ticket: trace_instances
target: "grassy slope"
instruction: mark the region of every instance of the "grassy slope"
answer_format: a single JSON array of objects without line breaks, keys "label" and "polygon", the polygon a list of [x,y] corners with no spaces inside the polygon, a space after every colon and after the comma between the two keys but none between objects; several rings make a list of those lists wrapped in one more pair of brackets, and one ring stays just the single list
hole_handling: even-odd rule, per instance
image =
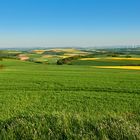
[{"label": "grassy slope", "polygon": [[0,139],[8,138],[17,139],[22,138],[44,139],[48,138],[53,139],[68,139],[94,139],[122,139],[126,138],[133,139],[140,139],[140,117],[139,119],[140,111],[139,112],[140,104],[140,71],[130,70],[98,69],[87,66],[60,66],[36,64],[28,62],[23,62],[15,60],[5,60],[1,63],[5,64],[5,69],[0,70],[0,121],[1,119],[0,128]]},{"label": "grassy slope", "polygon": [[102,66],[118,66],[133,65],[140,65],[140,61],[132,60],[109,60],[102,58],[104,59],[94,60],[77,60],[72,62],[73,65],[87,65]]}]

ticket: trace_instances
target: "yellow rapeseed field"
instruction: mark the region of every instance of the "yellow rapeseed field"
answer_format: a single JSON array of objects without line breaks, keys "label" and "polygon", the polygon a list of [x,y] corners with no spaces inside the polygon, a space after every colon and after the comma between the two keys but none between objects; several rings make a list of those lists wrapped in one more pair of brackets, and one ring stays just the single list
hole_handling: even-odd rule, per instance
[{"label": "yellow rapeseed field", "polygon": [[51,49],[51,51],[56,52],[65,52],[69,53],[80,52],[79,50],[73,49]]},{"label": "yellow rapeseed field", "polygon": [[131,60],[136,61],[134,60],[140,61],[140,58],[128,58],[114,57],[108,57],[104,58],[83,58],[79,60],[95,60],[100,59],[113,60],[119,60],[117,61],[126,60]]},{"label": "yellow rapeseed field", "polygon": [[42,58],[53,58],[53,56],[51,55],[43,55]]},{"label": "yellow rapeseed field", "polygon": [[96,60],[101,58],[82,58],[79,60]]},{"label": "yellow rapeseed field", "polygon": [[44,50],[33,50],[32,52],[36,53],[37,54],[41,54],[46,51]]},{"label": "yellow rapeseed field", "polygon": [[111,68],[116,69],[125,69],[136,70],[140,70],[140,66],[93,66],[91,67],[100,68],[110,68],[113,69]]},{"label": "yellow rapeseed field", "polygon": [[66,56],[62,55],[58,57],[63,58],[67,58],[71,56]]},{"label": "yellow rapeseed field", "polygon": [[139,60],[140,62],[140,58],[127,58],[115,57],[111,58],[113,57],[108,57],[104,59],[117,60]]}]

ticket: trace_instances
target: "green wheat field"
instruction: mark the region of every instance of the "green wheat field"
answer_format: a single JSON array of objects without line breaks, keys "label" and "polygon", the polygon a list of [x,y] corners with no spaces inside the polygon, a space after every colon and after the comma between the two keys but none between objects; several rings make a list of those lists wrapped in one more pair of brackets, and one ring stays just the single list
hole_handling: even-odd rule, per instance
[{"label": "green wheat field", "polygon": [[16,60],[14,59],[4,59],[1,63],[5,67],[0,69],[0,140],[12,140],[16,139],[18,140],[22,139],[33,140],[56,140],[54,139],[86,140],[92,139],[99,140],[110,140],[108,139],[117,140],[136,140],[140,139],[140,70],[116,69],[103,69],[92,67],[88,65],[48,65]]}]

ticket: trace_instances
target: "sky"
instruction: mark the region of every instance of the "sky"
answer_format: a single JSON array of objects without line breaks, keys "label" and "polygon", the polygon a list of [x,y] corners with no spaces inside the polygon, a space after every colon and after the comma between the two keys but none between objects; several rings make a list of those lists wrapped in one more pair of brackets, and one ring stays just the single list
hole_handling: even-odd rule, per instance
[{"label": "sky", "polygon": [[86,47],[101,46],[124,45],[140,45],[140,0],[0,0],[0,47],[36,47]]}]

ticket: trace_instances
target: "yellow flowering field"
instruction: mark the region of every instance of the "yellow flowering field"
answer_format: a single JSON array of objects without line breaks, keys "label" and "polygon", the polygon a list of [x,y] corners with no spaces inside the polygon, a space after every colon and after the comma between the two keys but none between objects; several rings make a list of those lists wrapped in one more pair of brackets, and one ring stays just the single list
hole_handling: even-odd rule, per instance
[{"label": "yellow flowering field", "polygon": [[110,68],[113,69],[111,68],[116,69],[125,69],[136,70],[140,70],[140,66],[94,66],[92,67],[101,68]]}]

